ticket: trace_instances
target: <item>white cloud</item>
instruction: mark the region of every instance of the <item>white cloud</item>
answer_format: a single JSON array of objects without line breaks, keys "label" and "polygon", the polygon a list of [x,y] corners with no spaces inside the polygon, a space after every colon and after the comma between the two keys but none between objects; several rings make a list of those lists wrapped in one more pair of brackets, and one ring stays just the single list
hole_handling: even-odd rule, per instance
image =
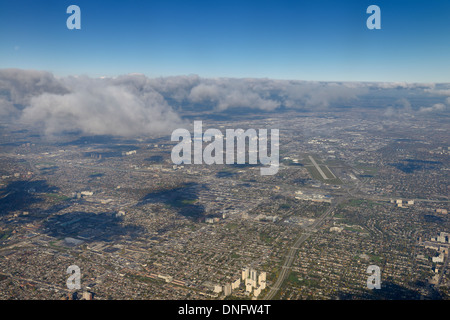
[{"label": "white cloud", "polygon": [[[76,76],[57,78],[50,73],[42,71],[11,69],[0,69],[0,117],[15,116],[32,125],[36,125],[49,134],[54,134],[66,130],[79,130],[87,134],[108,134],[128,136],[170,132],[174,128],[183,126],[181,114],[185,108],[220,112],[242,108],[248,108],[256,110],[274,111],[282,107],[303,110],[325,109],[346,104],[354,105],[358,99],[363,107],[367,101],[380,103],[385,116],[394,116],[447,110],[446,104],[450,106],[450,85],[444,84],[343,82],[323,82],[261,79],[201,78],[195,75],[158,78],[151,79],[142,74],[131,74],[110,78],[92,78],[84,76]],[[444,102],[418,108],[413,99],[418,96],[439,97],[448,96]]]},{"label": "white cloud", "polygon": [[446,110],[446,105],[442,103],[437,103],[429,107],[421,107],[419,110],[420,113],[425,113],[438,111],[442,111]]},{"label": "white cloud", "polygon": [[61,95],[45,93],[32,98],[28,107],[23,110],[22,119],[23,121],[41,125],[47,134],[54,134],[66,130],[80,130],[84,133],[91,134],[107,134],[123,136],[131,136],[147,134],[168,132],[181,124],[180,118],[157,92],[145,92],[137,94],[125,86],[119,85],[113,85],[107,81],[86,79],[74,86],[71,93]]}]

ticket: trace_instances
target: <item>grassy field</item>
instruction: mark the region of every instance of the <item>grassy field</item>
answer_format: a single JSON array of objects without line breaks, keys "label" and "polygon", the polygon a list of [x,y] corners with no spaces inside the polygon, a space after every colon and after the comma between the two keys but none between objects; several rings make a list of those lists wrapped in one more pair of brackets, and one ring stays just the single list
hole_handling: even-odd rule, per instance
[{"label": "grassy field", "polygon": [[374,175],[378,173],[378,168],[368,166],[365,164],[358,164],[354,166],[355,168],[361,170],[359,171],[363,171],[363,174],[368,175]]}]

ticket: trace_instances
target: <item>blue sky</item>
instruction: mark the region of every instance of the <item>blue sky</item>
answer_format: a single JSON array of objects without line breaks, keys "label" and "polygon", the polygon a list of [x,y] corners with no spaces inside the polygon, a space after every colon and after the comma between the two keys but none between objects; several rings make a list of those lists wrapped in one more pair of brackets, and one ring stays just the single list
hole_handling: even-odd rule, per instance
[{"label": "blue sky", "polygon": [[[418,82],[450,82],[450,1],[441,0],[419,1],[394,0],[386,1],[340,1],[226,0],[193,1],[165,0],[103,1],[63,0],[47,1],[0,0],[0,68],[17,68],[46,70],[60,76],[82,74],[93,76],[112,76],[134,72],[143,73],[150,77],[195,74],[205,77],[243,77],[335,81],[395,81]],[[367,6],[375,4],[381,8],[381,30],[370,30],[366,28]],[[68,15],[65,8],[76,3],[81,9],[81,30],[68,30],[66,26]]]}]

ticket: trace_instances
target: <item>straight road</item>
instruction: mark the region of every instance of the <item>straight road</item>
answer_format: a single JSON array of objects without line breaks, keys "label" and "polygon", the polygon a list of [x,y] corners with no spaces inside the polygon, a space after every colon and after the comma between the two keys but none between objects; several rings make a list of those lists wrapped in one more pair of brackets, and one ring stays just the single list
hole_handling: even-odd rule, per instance
[{"label": "straight road", "polygon": [[368,179],[367,179],[360,182],[355,186],[346,190],[347,193],[343,196],[339,198],[334,202],[330,206],[325,213],[320,216],[307,230],[312,232],[303,232],[300,236],[295,242],[293,246],[290,248],[280,272],[280,273],[275,283],[271,286],[269,291],[266,295],[264,299],[267,300],[273,299],[276,294],[288,276],[290,272],[293,263],[296,257],[297,251],[302,244],[313,234],[322,223],[332,212],[339,204],[351,198],[355,197],[355,193],[363,186],[367,183]]},{"label": "straight road", "polygon": [[267,300],[273,299],[290,272],[290,270],[295,259],[297,251],[302,244],[316,231],[316,228],[320,226],[324,220],[328,217],[338,204],[345,200],[347,197],[338,200],[331,205],[323,215],[319,218],[308,228],[310,232],[303,232],[300,236],[289,250],[279,275],[275,283],[271,286],[270,290],[266,295],[264,299]]}]

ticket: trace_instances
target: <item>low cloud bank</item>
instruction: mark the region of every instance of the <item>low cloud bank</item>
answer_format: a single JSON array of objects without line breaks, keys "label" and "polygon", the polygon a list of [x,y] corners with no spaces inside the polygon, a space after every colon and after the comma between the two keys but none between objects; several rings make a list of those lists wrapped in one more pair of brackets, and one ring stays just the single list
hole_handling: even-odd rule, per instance
[{"label": "low cloud bank", "polygon": [[[447,111],[450,105],[450,84],[373,83],[361,82],[323,82],[258,79],[239,79],[223,78],[207,79],[196,76],[182,76],[158,78],[149,78],[140,74],[123,75],[115,78],[68,77],[58,78],[49,72],[17,69],[0,69],[0,117],[22,121],[39,128],[48,134],[77,130],[87,134],[109,134],[129,137],[157,133],[168,133],[174,129],[183,126],[182,113],[184,108],[220,112],[240,108],[246,108],[264,111],[275,111],[283,108],[305,110],[324,110],[341,105],[354,104],[360,100],[387,94],[396,97],[393,104],[379,107],[385,108],[385,116],[391,116],[398,110],[420,114]],[[405,94],[439,97],[442,101],[428,105],[412,107]]]}]

